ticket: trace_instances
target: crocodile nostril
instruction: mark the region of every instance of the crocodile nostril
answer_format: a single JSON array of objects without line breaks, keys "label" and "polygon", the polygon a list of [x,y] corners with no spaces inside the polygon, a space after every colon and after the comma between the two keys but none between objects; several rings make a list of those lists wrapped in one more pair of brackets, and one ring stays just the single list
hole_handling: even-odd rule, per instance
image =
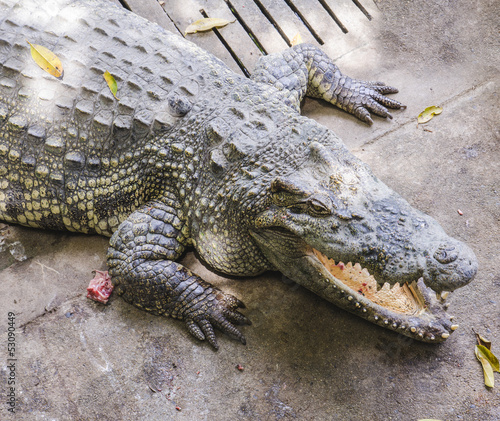
[{"label": "crocodile nostril", "polygon": [[458,258],[458,254],[455,250],[455,247],[451,246],[440,246],[435,252],[433,256],[437,261],[443,264],[445,264],[450,263],[454,261]]}]

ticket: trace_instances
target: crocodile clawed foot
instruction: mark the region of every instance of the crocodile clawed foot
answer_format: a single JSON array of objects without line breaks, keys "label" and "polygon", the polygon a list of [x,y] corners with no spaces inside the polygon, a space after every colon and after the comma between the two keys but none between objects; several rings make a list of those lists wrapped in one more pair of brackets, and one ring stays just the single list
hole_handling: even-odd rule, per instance
[{"label": "crocodile clawed foot", "polygon": [[233,338],[239,340],[242,344],[246,344],[246,340],[242,333],[236,328],[235,324],[242,325],[250,325],[251,323],[247,317],[236,310],[239,308],[245,308],[244,304],[232,295],[226,294],[220,291],[215,290],[195,309],[185,315],[186,326],[191,334],[200,340],[207,340],[214,349],[218,350],[219,348],[215,334],[214,327]]},{"label": "crocodile clawed foot", "polygon": [[397,93],[399,91],[396,88],[386,85],[382,82],[367,82],[356,80],[351,84],[351,89],[355,92],[352,96],[346,108],[362,121],[371,125],[373,122],[370,112],[384,118],[393,119],[388,109],[405,109],[406,106],[395,100],[384,96],[387,94]]}]

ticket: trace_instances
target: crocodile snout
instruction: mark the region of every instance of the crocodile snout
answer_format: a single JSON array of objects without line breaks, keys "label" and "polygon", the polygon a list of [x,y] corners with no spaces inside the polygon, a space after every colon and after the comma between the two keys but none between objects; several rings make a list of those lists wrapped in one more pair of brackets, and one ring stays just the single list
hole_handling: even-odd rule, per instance
[{"label": "crocodile snout", "polygon": [[476,274],[478,266],[477,260],[473,251],[465,244],[456,240],[440,243],[433,253],[433,257],[438,264],[432,271],[438,275],[431,286],[434,290],[439,291],[446,290],[451,291],[462,287],[468,284],[473,279]]},{"label": "crocodile snout", "polygon": [[458,254],[454,246],[450,246],[445,244],[443,244],[435,251],[433,257],[439,262],[443,264],[445,264],[450,263],[454,261],[458,258]]}]

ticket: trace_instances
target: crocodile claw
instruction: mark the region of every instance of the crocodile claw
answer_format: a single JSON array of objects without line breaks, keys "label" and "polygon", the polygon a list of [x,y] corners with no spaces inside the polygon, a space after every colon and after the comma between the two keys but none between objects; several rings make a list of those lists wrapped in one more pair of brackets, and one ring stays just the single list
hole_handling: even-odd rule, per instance
[{"label": "crocodile claw", "polygon": [[398,92],[397,88],[385,85],[383,82],[368,82],[357,80],[353,80],[349,89],[353,92],[346,104],[340,104],[341,108],[352,113],[361,120],[371,125],[373,122],[370,112],[384,118],[393,118],[388,109],[403,109],[407,107],[396,100],[386,97],[385,94],[390,94]]},{"label": "crocodile claw", "polygon": [[214,349],[218,351],[219,347],[214,330],[214,327],[233,338],[239,340],[242,344],[246,345],[246,340],[244,336],[235,325],[250,325],[251,323],[249,319],[235,309],[246,307],[243,303],[232,295],[224,293],[215,289],[204,301],[204,303],[191,312],[185,313],[185,321],[189,332],[199,340],[207,340]]}]

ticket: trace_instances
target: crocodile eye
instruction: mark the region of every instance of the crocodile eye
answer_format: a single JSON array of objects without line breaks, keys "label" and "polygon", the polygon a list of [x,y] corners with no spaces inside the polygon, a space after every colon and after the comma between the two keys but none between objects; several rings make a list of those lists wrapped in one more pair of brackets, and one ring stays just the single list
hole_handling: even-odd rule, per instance
[{"label": "crocodile eye", "polygon": [[317,215],[322,215],[326,216],[331,214],[331,210],[327,205],[316,199],[314,199],[309,201],[309,208],[312,214]]}]

